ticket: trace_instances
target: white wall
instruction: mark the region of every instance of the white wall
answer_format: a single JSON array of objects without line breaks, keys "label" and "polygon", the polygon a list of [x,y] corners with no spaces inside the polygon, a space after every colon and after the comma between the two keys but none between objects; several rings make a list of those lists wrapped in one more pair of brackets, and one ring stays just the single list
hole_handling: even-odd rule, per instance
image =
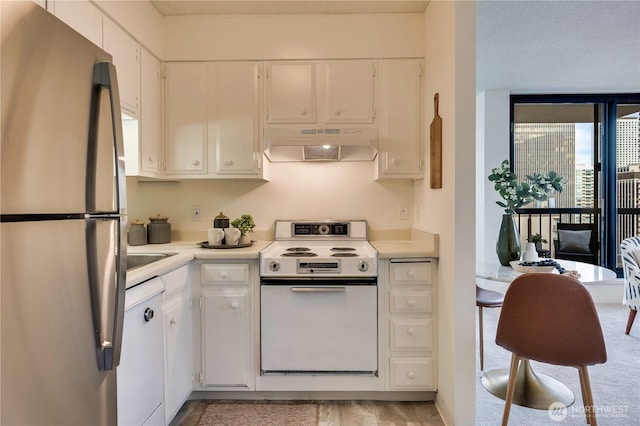
[{"label": "white wall", "polygon": [[98,8],[121,26],[144,47],[158,57],[164,59],[162,29],[162,17],[159,13],[148,1],[132,0],[91,0]]},{"label": "white wall", "polygon": [[[345,163],[330,162],[326,163],[275,163],[271,165],[269,182],[202,180],[187,180],[179,182],[137,182],[134,177],[127,180],[129,218],[144,220],[159,213],[169,216],[175,239],[206,239],[206,229],[211,226],[211,219],[222,211],[232,219],[246,213],[254,215],[258,230],[272,230],[275,219],[366,219],[375,230],[408,229],[411,225],[410,221],[397,219],[398,206],[402,204],[413,207],[411,182],[373,182],[373,164],[369,162]],[[200,206],[202,222],[191,221],[191,210],[194,205]]]},{"label": "white wall", "polygon": [[426,152],[429,152],[429,124],[434,116],[433,95],[439,93],[439,113],[443,121],[443,189],[429,189],[429,178],[414,184],[414,199],[421,218],[415,222],[416,228],[440,234],[440,255],[438,273],[438,390],[436,403],[446,424],[474,425],[475,385],[475,278],[473,261],[475,254],[475,2],[457,2],[431,1],[425,13],[425,130]]},{"label": "white wall", "polygon": [[502,216],[504,210],[495,204],[500,198],[488,178],[492,169],[500,165],[502,161],[509,158],[510,120],[509,116],[510,96],[509,92],[505,90],[491,90],[480,93],[477,97],[477,130],[478,138],[477,145],[478,153],[476,165],[477,171],[476,175],[478,192],[477,197],[476,238],[477,243],[476,262],[497,261],[496,248],[496,243]]},{"label": "white wall", "polygon": [[423,24],[422,14],[339,15],[286,15],[234,16],[168,17],[164,19],[164,30],[165,60],[203,60],[349,58],[414,57],[421,57],[424,51]]}]

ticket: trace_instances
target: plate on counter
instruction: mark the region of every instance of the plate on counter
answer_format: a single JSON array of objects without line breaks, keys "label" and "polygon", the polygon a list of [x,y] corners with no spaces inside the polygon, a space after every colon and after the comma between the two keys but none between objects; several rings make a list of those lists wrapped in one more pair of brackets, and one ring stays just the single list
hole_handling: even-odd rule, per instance
[{"label": "plate on counter", "polygon": [[512,262],[511,260],[510,265],[515,271],[523,273],[542,272],[551,272],[555,269],[555,265],[539,265],[538,262],[532,262],[535,264],[527,266],[521,265],[519,264],[523,261],[517,260]]},{"label": "plate on counter", "polygon": [[250,247],[253,245],[254,241],[250,241],[252,242],[246,244],[228,245],[212,245],[208,244],[208,241],[204,241],[198,243],[199,246],[206,249],[228,249],[243,248]]}]

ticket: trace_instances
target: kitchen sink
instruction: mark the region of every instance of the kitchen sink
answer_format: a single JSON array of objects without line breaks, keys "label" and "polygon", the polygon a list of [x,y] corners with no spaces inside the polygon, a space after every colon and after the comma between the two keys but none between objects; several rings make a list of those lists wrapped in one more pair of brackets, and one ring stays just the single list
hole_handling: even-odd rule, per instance
[{"label": "kitchen sink", "polygon": [[178,253],[136,253],[134,254],[127,254],[127,271],[137,268],[141,267],[177,254]]}]

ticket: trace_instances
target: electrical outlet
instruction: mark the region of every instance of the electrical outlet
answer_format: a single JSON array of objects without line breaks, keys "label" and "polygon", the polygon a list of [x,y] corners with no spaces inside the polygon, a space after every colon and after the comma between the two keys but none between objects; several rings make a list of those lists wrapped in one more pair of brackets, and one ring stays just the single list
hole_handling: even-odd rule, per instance
[{"label": "electrical outlet", "polygon": [[200,221],[201,219],[201,211],[199,206],[194,206],[196,205],[192,206],[192,221]]},{"label": "electrical outlet", "polygon": [[398,208],[398,219],[404,220],[408,220],[409,218],[409,208],[407,205],[403,204],[400,204]]}]

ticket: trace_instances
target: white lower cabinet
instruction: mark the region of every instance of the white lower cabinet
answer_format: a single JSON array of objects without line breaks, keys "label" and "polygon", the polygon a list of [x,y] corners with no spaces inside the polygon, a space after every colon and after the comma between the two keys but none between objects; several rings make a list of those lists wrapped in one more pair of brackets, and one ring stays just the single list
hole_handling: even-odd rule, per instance
[{"label": "white lower cabinet", "polygon": [[435,323],[436,319],[434,302],[436,289],[435,278],[435,260],[421,258],[417,259],[393,259],[382,264],[388,277],[386,320],[388,344],[386,349],[388,354],[388,379],[385,384],[388,391],[411,391],[424,390],[433,391],[437,390],[436,372]]},{"label": "white lower cabinet", "polygon": [[189,271],[188,266],[183,266],[162,276],[165,286],[162,305],[162,317],[164,337],[164,414],[168,422],[175,416],[192,391],[193,385],[193,364],[192,349],[193,345],[192,334],[191,301],[189,282]]},{"label": "white lower cabinet", "polygon": [[202,372],[200,376],[200,385],[204,388],[219,387],[251,390],[255,389],[254,346],[254,307],[252,285],[257,279],[254,263],[204,263],[200,265],[201,351]]}]

